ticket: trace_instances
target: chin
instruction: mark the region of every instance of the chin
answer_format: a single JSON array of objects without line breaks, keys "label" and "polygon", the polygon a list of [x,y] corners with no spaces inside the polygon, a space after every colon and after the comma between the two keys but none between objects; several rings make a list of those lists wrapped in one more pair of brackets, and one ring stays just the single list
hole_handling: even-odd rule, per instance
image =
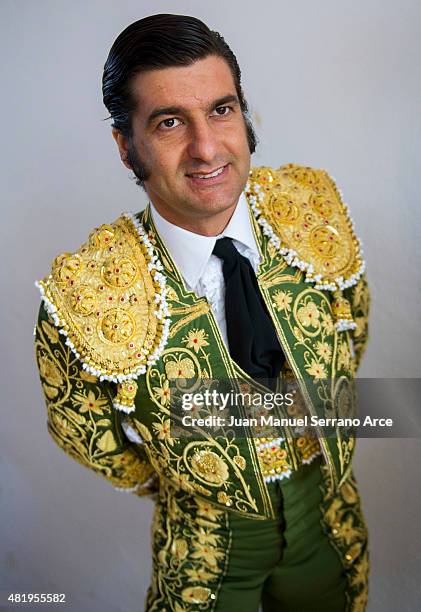
[{"label": "chin", "polygon": [[203,213],[207,212],[211,215],[225,212],[234,206],[237,202],[238,198],[234,197],[226,198],[221,197],[209,202],[200,202],[195,208],[198,213]]},{"label": "chin", "polygon": [[242,192],[242,188],[239,187],[219,190],[214,193],[210,192],[201,194],[195,194],[194,200],[198,203],[198,207],[205,208],[212,210],[218,209],[222,211],[227,209],[236,204]]}]

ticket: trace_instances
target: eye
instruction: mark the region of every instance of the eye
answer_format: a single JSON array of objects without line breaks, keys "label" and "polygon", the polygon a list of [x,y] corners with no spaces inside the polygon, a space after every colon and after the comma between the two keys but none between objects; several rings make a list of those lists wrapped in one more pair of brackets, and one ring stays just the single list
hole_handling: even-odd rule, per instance
[{"label": "eye", "polygon": [[173,117],[165,119],[158,124],[158,128],[161,129],[168,130],[178,126],[177,122],[181,123],[177,118]]},{"label": "eye", "polygon": [[223,116],[227,115],[232,111],[232,107],[228,106],[220,106],[215,108],[215,111],[218,116]]}]

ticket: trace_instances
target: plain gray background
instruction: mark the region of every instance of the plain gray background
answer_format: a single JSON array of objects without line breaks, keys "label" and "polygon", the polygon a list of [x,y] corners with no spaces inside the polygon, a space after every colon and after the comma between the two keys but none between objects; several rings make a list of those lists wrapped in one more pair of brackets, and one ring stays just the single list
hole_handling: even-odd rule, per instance
[{"label": "plain gray background", "polygon": [[[380,377],[420,377],[420,217],[421,3],[417,0],[310,0],[253,2],[242,0],[185,1],[1,0],[1,63],[2,265],[2,322],[1,535],[1,587],[2,591],[64,592],[71,603],[67,609],[79,612],[141,612],[150,575],[149,539],[152,502],[114,491],[110,485],[66,456],[47,435],[45,408],[35,366],[32,331],[40,301],[32,281],[47,274],[56,254],[77,248],[94,226],[114,220],[123,210],[140,210],[146,202],[143,195],[119,160],[100,92],[102,69],[111,44],[122,29],[135,20],[157,11],[195,15],[223,34],[237,56],[260,142],[253,164],[279,165],[294,162],[327,169],[336,179],[352,211],[358,233],[363,239],[372,294],[371,339],[360,375]],[[360,440],[355,465],[371,536],[372,573],[369,612],[419,610],[421,557],[420,494],[420,440]]]}]

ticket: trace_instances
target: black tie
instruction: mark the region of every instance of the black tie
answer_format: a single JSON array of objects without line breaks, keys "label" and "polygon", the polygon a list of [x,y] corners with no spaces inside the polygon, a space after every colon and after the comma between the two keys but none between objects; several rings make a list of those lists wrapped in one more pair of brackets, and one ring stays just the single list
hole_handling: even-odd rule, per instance
[{"label": "black tie", "polygon": [[223,261],[223,272],[225,283],[225,305],[228,340],[230,355],[243,370],[253,378],[274,389],[276,381],[285,358],[276,335],[273,323],[269,315],[261,294],[254,271],[248,259],[240,254],[232,243],[232,239],[226,237],[217,240],[212,253]]}]

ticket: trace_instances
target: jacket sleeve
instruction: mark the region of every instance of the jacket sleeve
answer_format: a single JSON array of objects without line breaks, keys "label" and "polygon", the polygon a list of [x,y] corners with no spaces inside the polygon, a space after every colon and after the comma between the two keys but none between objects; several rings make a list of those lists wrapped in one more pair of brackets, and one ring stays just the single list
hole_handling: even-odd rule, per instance
[{"label": "jacket sleeve", "polygon": [[47,409],[47,426],[50,434],[54,440],[63,450],[77,461],[107,479],[117,488],[132,492],[139,496],[146,495],[154,496],[157,489],[157,476],[142,447],[129,441],[124,435],[121,422],[121,413],[112,407],[112,382],[101,381],[84,370],[80,362],[66,344],[64,335],[59,333],[42,304],[35,330],[35,344],[36,358]]},{"label": "jacket sleeve", "polygon": [[346,290],[345,294],[350,303],[353,319],[356,324],[356,329],[352,331],[352,337],[354,354],[355,374],[359,367],[366,348],[369,336],[369,317],[371,298],[367,279],[364,273],[355,286]]}]

